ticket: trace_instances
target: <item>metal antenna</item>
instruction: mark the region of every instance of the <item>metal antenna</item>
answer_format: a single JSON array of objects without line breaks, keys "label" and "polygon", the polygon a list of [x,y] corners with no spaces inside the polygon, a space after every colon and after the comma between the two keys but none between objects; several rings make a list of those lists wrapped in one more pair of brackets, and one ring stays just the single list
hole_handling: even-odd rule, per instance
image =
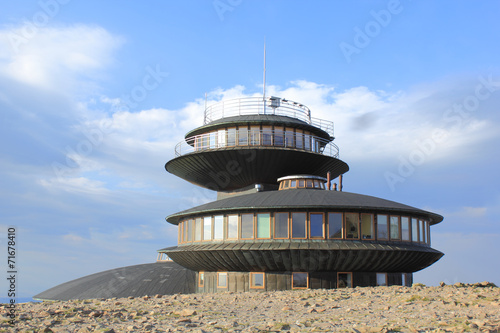
[{"label": "metal antenna", "polygon": [[266,114],[266,105],[265,101],[266,97],[266,43],[264,38],[264,59],[263,78],[263,94],[264,110],[264,114]]},{"label": "metal antenna", "polygon": [[266,95],[266,44],[264,40],[264,60],[263,77],[263,98],[265,101]]}]

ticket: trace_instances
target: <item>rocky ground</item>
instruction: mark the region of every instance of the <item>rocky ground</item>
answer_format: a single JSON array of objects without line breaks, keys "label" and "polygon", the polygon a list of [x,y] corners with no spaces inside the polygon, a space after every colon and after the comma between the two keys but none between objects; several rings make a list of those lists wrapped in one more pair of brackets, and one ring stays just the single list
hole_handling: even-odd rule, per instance
[{"label": "rocky ground", "polygon": [[159,295],[139,298],[101,299],[18,304],[16,308],[16,316],[14,325],[9,324],[8,310],[5,305],[0,307],[3,319],[0,325],[0,332],[282,332],[334,332],[338,331],[361,332],[433,332],[500,332],[500,289],[489,283],[485,282],[471,285],[457,284],[451,286],[427,287],[417,284],[410,288],[398,286],[326,290],[301,290],[266,292],[199,294],[164,296]]}]

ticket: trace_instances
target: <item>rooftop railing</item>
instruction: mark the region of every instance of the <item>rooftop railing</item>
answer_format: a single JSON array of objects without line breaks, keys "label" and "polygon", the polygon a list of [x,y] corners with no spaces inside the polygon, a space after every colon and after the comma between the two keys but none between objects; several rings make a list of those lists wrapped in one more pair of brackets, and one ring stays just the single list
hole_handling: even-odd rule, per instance
[{"label": "rooftop railing", "polygon": [[247,97],[221,101],[209,106],[205,109],[204,120],[205,125],[215,120],[227,117],[246,115],[275,115],[291,117],[303,121],[312,126],[318,127],[326,132],[332,137],[334,136],[334,126],[333,122],[317,118],[311,117],[311,112],[308,107],[302,104],[282,98],[276,97],[269,97],[264,99],[261,97]]},{"label": "rooftop railing", "polygon": [[307,151],[338,158],[339,154],[339,148],[332,142],[323,138],[307,134],[290,132],[281,130],[261,129],[234,129],[226,129],[189,137],[177,144],[175,148],[175,152],[176,156],[184,155],[195,152],[243,147],[285,148],[290,149]]}]

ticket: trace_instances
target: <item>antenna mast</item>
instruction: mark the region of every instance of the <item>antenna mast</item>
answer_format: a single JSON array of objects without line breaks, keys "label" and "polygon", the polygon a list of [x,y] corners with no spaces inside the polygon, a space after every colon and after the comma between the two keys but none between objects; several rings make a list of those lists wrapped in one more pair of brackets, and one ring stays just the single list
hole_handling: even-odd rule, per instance
[{"label": "antenna mast", "polygon": [[266,114],[266,105],[265,101],[266,97],[266,43],[264,39],[264,59],[263,78],[263,94],[264,110],[264,114]]},{"label": "antenna mast", "polygon": [[263,77],[263,98],[265,101],[266,95],[266,44],[264,41],[264,60]]}]

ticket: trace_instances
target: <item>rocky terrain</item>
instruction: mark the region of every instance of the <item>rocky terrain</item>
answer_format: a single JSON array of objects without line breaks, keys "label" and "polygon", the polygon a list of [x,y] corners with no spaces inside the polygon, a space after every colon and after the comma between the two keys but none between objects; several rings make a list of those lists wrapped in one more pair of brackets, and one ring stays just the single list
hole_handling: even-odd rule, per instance
[{"label": "rocky terrain", "polygon": [[303,290],[264,292],[172,295],[168,296],[147,296],[139,298],[99,299],[17,304],[14,325],[9,324],[9,310],[5,304],[1,306],[2,319],[0,332],[295,332],[446,332],[500,332],[500,289],[487,282],[466,285],[459,283],[450,286],[428,287],[418,284],[410,288],[398,286],[326,290]]}]

